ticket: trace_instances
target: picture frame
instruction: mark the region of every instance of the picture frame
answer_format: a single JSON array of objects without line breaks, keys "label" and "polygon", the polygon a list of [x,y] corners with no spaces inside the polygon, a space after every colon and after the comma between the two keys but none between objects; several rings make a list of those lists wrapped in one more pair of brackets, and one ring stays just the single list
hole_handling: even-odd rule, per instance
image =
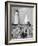
[{"label": "picture frame", "polygon": [[[9,45],[12,44],[22,44],[25,43],[23,44],[28,43],[36,43],[37,41],[37,3],[27,2],[18,2],[10,1],[6,1],[5,4],[5,44]],[[28,34],[28,32],[29,32],[29,33]]]}]

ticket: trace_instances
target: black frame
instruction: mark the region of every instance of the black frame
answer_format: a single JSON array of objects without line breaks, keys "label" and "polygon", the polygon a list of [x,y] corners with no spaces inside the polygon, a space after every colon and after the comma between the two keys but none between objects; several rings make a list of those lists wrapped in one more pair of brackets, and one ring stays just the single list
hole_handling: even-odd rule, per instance
[{"label": "black frame", "polygon": [[[5,43],[6,45],[11,45],[11,44],[25,44],[25,43],[36,43],[37,42],[37,3],[32,3],[32,2],[14,2],[14,1],[7,1],[5,2]],[[8,43],[8,3],[10,2],[10,3],[33,4],[33,5],[36,5],[36,41],[31,41],[31,42]],[[30,8],[34,6],[30,6]],[[16,6],[16,5],[13,5],[13,6]],[[26,7],[29,7],[29,6],[26,6]],[[23,7],[22,5],[21,7]],[[11,5],[10,5],[11,6]],[[25,7],[25,6],[24,6]]]}]

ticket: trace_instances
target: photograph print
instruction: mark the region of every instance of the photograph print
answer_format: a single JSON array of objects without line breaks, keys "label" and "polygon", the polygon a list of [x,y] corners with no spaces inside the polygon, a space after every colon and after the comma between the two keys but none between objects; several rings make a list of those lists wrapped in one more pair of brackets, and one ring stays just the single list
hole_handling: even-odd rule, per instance
[{"label": "photograph print", "polygon": [[[36,42],[37,38],[36,40],[36,31],[37,33],[36,26],[36,20],[37,22],[36,17],[37,15],[36,10],[37,12],[36,6],[37,8],[36,3],[31,4],[33,3],[29,4],[31,3],[26,3],[24,5],[22,1],[22,3],[18,2],[20,3],[16,2],[18,3],[12,2],[7,2],[5,3],[9,5],[8,6],[6,5],[7,6],[6,9],[8,9],[6,12],[7,15],[5,15],[9,17],[5,20],[7,20],[9,21],[5,23],[9,24],[7,25],[8,29],[7,27],[8,31],[6,29],[6,36],[4,36],[8,38],[5,39],[7,40],[7,44],[12,44],[25,43],[29,43]],[[8,10],[8,14],[7,12]],[[7,35],[8,33],[8,36]]]}]

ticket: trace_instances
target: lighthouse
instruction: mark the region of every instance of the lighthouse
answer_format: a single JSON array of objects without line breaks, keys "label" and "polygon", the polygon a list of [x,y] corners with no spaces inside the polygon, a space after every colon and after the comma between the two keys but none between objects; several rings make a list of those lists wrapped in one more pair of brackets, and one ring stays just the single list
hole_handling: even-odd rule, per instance
[{"label": "lighthouse", "polygon": [[20,23],[19,20],[19,13],[18,8],[15,12],[15,17],[14,15],[15,20],[14,18],[14,24],[19,24]]}]

